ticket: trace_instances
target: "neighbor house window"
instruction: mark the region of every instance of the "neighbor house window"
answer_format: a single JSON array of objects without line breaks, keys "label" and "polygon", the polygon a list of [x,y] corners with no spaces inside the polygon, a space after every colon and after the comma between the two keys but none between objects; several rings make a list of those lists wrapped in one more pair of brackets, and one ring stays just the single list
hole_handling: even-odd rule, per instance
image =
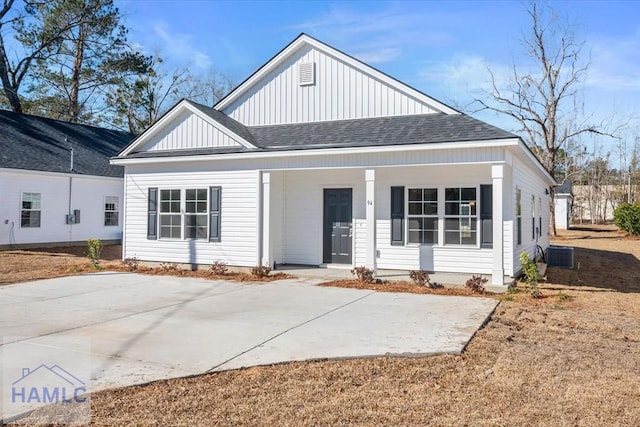
[{"label": "neighbor house window", "polygon": [[473,245],[477,244],[477,192],[475,187],[468,188],[445,188],[445,244]]},{"label": "neighbor house window", "polygon": [[21,227],[26,228],[36,228],[40,227],[41,221],[41,193],[24,192],[22,193],[21,214]]},{"label": "neighbor house window", "polygon": [[438,193],[437,189],[408,189],[408,243],[425,243],[434,244],[438,243]]},{"label": "neighbor house window", "polygon": [[516,213],[517,225],[516,223],[517,231],[517,243],[519,246],[522,242],[522,216],[521,218],[522,213],[521,196],[521,189],[516,189]]},{"label": "neighbor house window", "polygon": [[160,238],[173,238],[177,239],[181,238],[181,190],[177,189],[171,190],[160,190],[160,209],[159,213],[160,221]]},{"label": "neighbor house window", "polygon": [[105,196],[104,213],[104,226],[118,226],[119,222],[119,198],[116,196]]},{"label": "neighbor house window", "polygon": [[207,206],[207,189],[187,189],[185,192],[186,195],[185,200],[185,239],[208,239],[207,228],[208,215]]}]

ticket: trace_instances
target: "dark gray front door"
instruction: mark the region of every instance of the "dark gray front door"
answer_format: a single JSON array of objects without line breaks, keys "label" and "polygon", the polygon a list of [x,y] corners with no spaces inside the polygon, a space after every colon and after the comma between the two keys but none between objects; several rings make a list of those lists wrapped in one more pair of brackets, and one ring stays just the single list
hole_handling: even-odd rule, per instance
[{"label": "dark gray front door", "polygon": [[333,263],[352,264],[352,189],[324,189],[324,226],[323,263]]}]

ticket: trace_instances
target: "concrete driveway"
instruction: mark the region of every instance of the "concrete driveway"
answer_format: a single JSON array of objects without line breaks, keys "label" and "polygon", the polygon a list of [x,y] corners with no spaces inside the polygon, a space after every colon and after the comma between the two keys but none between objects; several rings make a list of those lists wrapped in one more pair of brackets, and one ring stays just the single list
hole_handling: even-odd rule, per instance
[{"label": "concrete driveway", "polygon": [[497,305],[492,299],[390,293],[314,286],[319,281],[298,279],[259,284],[241,284],[230,282],[122,273],[101,273],[39,281],[0,287],[0,330],[4,338],[3,352],[22,355],[19,361],[4,360],[5,382],[10,363],[29,364],[30,356],[39,352],[74,351],[91,356],[91,390],[130,385],[155,380],[271,363],[299,360],[387,355],[425,355],[437,353],[459,353]]}]

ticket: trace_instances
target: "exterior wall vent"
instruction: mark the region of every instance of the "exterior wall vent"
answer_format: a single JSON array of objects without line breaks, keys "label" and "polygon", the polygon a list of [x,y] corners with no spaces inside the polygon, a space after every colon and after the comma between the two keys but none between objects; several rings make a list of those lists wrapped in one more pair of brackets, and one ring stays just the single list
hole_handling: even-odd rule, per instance
[{"label": "exterior wall vent", "polygon": [[299,63],[299,82],[300,86],[306,86],[315,84],[315,65],[312,61],[308,63]]},{"label": "exterior wall vent", "polygon": [[549,246],[547,249],[547,263],[548,267],[553,267],[573,269],[574,265],[574,247],[554,246]]}]

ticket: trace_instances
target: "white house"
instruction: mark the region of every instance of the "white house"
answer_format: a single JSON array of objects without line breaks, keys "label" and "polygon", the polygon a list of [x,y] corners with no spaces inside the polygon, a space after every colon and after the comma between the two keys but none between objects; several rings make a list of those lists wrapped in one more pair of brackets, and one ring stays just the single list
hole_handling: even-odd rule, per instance
[{"label": "white house", "polygon": [[348,55],[303,33],[210,109],[184,99],[113,159],[112,164],[125,166],[124,256],[150,261],[209,264],[216,259],[237,266],[299,264],[331,267],[366,266],[375,269],[422,269],[430,271],[492,274],[492,283],[499,284],[520,271],[518,256],[523,250],[533,254],[537,245],[548,246],[548,188],[555,183],[519,137],[465,115]]},{"label": "white house", "polygon": [[134,138],[132,134],[5,111],[0,111],[0,248],[16,248],[32,246],[86,243],[87,238],[97,238],[107,242],[120,240],[122,235],[123,167],[109,165],[109,158],[119,152]]}]

